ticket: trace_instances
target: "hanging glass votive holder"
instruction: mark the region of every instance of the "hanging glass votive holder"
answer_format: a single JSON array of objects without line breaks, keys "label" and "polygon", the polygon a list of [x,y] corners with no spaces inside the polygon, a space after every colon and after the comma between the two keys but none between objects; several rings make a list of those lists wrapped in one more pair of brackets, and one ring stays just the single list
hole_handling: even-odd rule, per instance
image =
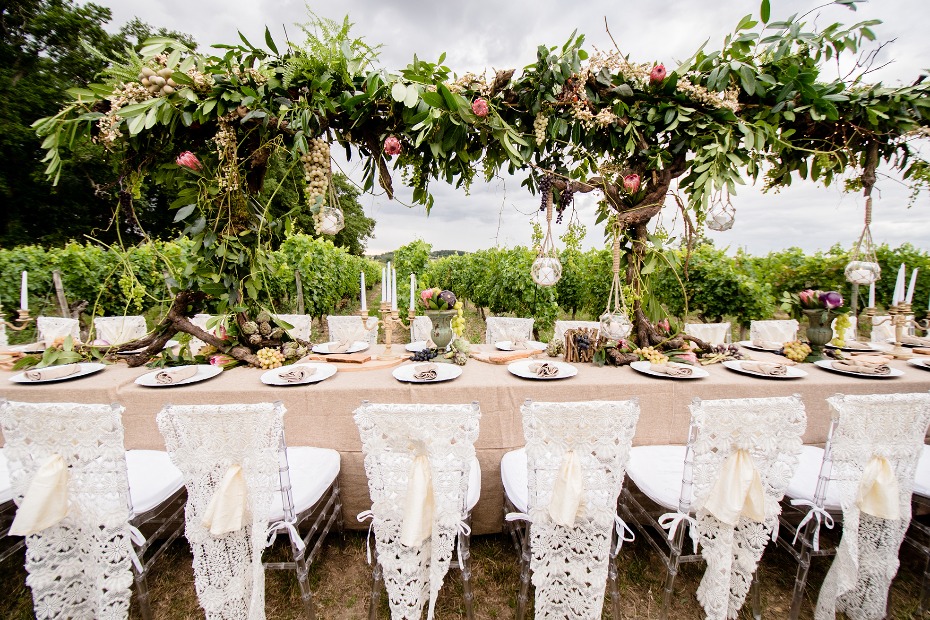
[{"label": "hanging glass votive holder", "polygon": [[611,340],[619,340],[628,338],[632,332],[632,324],[627,314],[623,312],[606,312],[599,317],[600,326],[599,331],[601,337]]},{"label": "hanging glass votive holder", "polygon": [[320,208],[318,216],[318,222],[317,229],[319,233],[327,235],[334,235],[341,231],[345,226],[343,211],[337,206],[331,206],[325,205]]},{"label": "hanging glass votive holder", "polygon": [[706,221],[706,225],[709,229],[720,232],[731,229],[735,221],[735,209],[728,200],[725,202],[719,202],[713,205],[708,213]]},{"label": "hanging glass votive holder", "polygon": [[531,276],[534,282],[541,286],[553,286],[560,280],[562,273],[562,265],[557,257],[543,255],[535,259],[531,268]]},{"label": "hanging glass votive holder", "polygon": [[865,261],[853,260],[846,265],[844,272],[846,278],[851,284],[866,285],[871,284],[879,279],[881,275],[881,269],[878,263],[870,261]]}]

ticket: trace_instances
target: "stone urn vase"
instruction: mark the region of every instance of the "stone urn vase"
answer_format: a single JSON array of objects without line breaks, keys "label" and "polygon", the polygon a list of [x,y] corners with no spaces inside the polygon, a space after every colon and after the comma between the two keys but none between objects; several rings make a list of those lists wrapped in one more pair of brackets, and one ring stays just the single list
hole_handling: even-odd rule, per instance
[{"label": "stone urn vase", "polygon": [[819,309],[804,309],[803,313],[808,318],[807,339],[811,347],[811,353],[806,360],[811,361],[815,361],[823,359],[823,346],[830,342],[833,337],[833,331],[831,326],[831,322],[834,314],[827,310]]},{"label": "stone urn vase", "polygon": [[457,310],[452,309],[450,310],[425,310],[424,313],[430,320],[432,324],[430,336],[434,344],[441,350],[446,348],[450,343],[454,337],[454,333],[452,329],[451,322],[452,318],[457,315]]}]

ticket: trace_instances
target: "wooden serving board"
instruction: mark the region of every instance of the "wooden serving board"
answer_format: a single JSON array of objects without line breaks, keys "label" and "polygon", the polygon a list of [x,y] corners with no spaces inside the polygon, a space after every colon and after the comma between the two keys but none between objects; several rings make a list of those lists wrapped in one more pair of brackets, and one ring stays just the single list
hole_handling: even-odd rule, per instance
[{"label": "wooden serving board", "polygon": [[545,352],[533,349],[527,350],[501,352],[484,352],[474,351],[469,354],[474,359],[487,363],[502,365],[508,364],[517,360],[531,357]]},{"label": "wooden serving board", "polygon": [[311,355],[305,357],[298,361],[302,361],[325,362],[336,367],[339,372],[353,372],[374,370],[390,368],[399,365],[409,359],[406,357],[399,357],[395,359],[382,360],[380,359],[371,359],[370,355],[368,360],[364,362],[340,362],[331,360],[336,354],[326,356],[320,355]]}]

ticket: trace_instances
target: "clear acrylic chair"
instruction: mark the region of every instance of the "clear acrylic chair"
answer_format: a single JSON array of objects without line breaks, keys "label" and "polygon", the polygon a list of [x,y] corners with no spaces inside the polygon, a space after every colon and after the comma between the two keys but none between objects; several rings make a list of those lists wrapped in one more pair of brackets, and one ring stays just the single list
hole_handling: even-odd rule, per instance
[{"label": "clear acrylic chair", "polygon": [[432,323],[429,317],[425,316],[415,316],[411,324],[411,334],[410,338],[411,342],[427,341],[431,338]]},{"label": "clear acrylic chair", "polygon": [[[521,574],[516,616],[520,620],[525,616],[531,574],[535,592],[535,617],[540,618],[601,618],[606,584],[609,580],[613,618],[620,618],[619,591],[615,558],[627,530],[617,515],[617,502],[623,483],[626,465],[640,411],[638,401],[537,402],[528,401],[521,407],[526,447],[506,453],[501,460],[501,473],[505,494],[505,517],[520,556]],[[566,493],[554,491],[563,487],[559,480],[575,470],[575,486]]]},{"label": "clear acrylic chair", "polygon": [[96,338],[112,345],[120,344],[143,338],[148,332],[144,316],[132,315],[127,316],[95,317],[93,321]]},{"label": "clear acrylic chair", "polygon": [[37,336],[37,341],[50,344],[55,340],[59,338],[64,338],[70,335],[74,341],[80,340],[80,329],[79,320],[72,318],[39,316],[36,320]]},{"label": "clear acrylic chair", "polygon": [[[898,568],[898,552],[911,518],[911,499],[915,473],[930,420],[930,394],[837,395],[827,399],[833,414],[826,447],[804,446],[797,471],[791,480],[786,493],[787,504],[782,515],[779,542],[799,562],[789,615],[792,620],[799,618],[812,557],[836,555],[822,586],[815,610],[815,618],[834,618],[836,611],[855,610],[856,617],[881,618],[887,609],[890,583]],[[838,548],[828,547],[821,538],[821,524],[831,527],[841,519],[844,527]],[[871,498],[877,488],[888,492],[878,509]],[[882,486],[871,487],[878,473]]]},{"label": "clear acrylic chair", "polygon": [[8,535],[16,511],[16,506],[13,500],[13,494],[6,460],[3,449],[0,447],[0,564],[20,551],[24,545],[24,537]]},{"label": "clear acrylic chair", "polygon": [[361,438],[372,508],[358,515],[360,521],[371,519],[369,534],[374,533],[375,551],[369,619],[376,620],[382,583],[387,591],[392,618],[420,618],[424,605],[428,600],[428,620],[433,618],[436,598],[456,551],[462,575],[466,618],[474,618],[470,557],[470,514],[480,495],[480,469],[473,444],[477,438],[480,415],[478,404],[376,404],[365,401],[355,412],[354,418]]},{"label": "clear acrylic chair", "polygon": [[276,319],[280,319],[293,326],[286,331],[292,339],[301,340],[309,342],[311,337],[312,325],[312,316],[305,314],[278,314],[273,316]]},{"label": "clear acrylic chair", "polygon": [[[781,499],[797,465],[802,436],[806,426],[806,414],[800,396],[694,401],[691,407],[691,422],[687,446],[641,446],[632,448],[627,474],[640,494],[638,499],[628,484],[622,491],[620,512],[626,522],[635,524],[643,539],[662,557],[667,572],[660,618],[667,619],[676,576],[682,563],[706,561],[707,567],[696,595],[709,620],[720,620],[737,615],[753,583],[752,605],[754,617],[761,618],[758,588],[754,582],[754,574],[769,539],[776,530]],[[726,481],[733,473],[748,474],[761,485],[761,493],[747,493],[741,489],[736,495],[740,503],[726,511],[721,511],[720,493],[727,489]]]},{"label": "clear acrylic chair", "polygon": [[707,343],[712,345],[727,344],[731,342],[731,322],[722,322],[720,323],[685,323],[684,328],[684,333],[702,340]]},{"label": "clear acrylic chair", "polygon": [[913,489],[912,506],[912,513],[917,513],[912,519],[911,523],[906,535],[905,541],[910,545],[924,558],[924,570],[921,579],[920,597],[918,605],[917,616],[922,618],[930,609],[930,446],[924,445],[922,449],[916,470]]},{"label": "clear acrylic chair", "polygon": [[375,316],[363,318],[356,315],[342,316],[329,315],[327,319],[328,332],[330,341],[367,340],[371,346],[377,344],[378,330],[378,320]]},{"label": "clear acrylic chair", "polygon": [[797,339],[799,324],[797,320],[791,319],[786,320],[765,320],[751,321],[750,326],[750,340],[754,342],[759,341],[763,341],[781,343],[793,341]]},{"label": "clear acrylic chair", "polygon": [[66,467],[67,503],[71,506],[62,519],[26,535],[26,568],[38,617],[128,617],[131,585],[134,578],[140,613],[145,620],[153,618],[146,579],[154,562],[182,531],[184,491],[180,472],[173,466],[165,452],[146,450],[124,450],[120,405],[64,403],[28,403],[3,401],[0,405],[0,423],[6,443],[3,451],[8,462],[13,498],[21,506],[38,471],[56,462]]},{"label": "clear acrylic chair", "polygon": [[534,320],[533,318],[493,317],[487,317],[486,322],[486,344],[494,344],[499,341],[532,340]]},{"label": "clear acrylic chair", "polygon": [[570,329],[578,329],[578,328],[599,330],[600,326],[600,322],[596,321],[580,321],[556,320],[554,326],[554,331],[551,340],[554,341],[560,341],[564,339],[565,332]]},{"label": "clear acrylic chair", "polygon": [[[278,403],[216,405],[166,405],[156,418],[171,458],[181,470],[188,491],[186,535],[193,551],[195,580],[199,601],[210,619],[264,618],[264,568],[294,570],[297,576],[306,618],[316,618],[308,576],[308,569],[319,554],[326,535],[337,523],[342,510],[337,478],[340,467],[339,452],[321,448],[286,446],[283,427],[284,406]],[[226,477],[238,469],[248,487],[246,516],[236,529],[215,536],[203,522],[210,504]],[[289,536],[292,561],[262,563],[262,551],[273,542],[279,532]],[[307,534],[301,536],[299,527],[309,525]],[[231,582],[242,587],[230,587]]]}]

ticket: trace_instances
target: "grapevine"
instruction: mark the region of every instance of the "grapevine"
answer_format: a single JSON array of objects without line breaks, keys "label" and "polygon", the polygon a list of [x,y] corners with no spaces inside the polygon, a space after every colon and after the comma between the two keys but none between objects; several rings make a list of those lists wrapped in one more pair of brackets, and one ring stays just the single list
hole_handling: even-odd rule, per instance
[{"label": "grapevine", "polygon": [[546,211],[549,194],[551,190],[552,180],[551,175],[545,175],[539,182],[539,190],[541,198],[541,202],[540,211]]},{"label": "grapevine", "polygon": [[536,115],[534,122],[534,131],[536,144],[541,147],[545,143],[546,137],[546,132],[548,124],[548,116],[541,112]]}]

